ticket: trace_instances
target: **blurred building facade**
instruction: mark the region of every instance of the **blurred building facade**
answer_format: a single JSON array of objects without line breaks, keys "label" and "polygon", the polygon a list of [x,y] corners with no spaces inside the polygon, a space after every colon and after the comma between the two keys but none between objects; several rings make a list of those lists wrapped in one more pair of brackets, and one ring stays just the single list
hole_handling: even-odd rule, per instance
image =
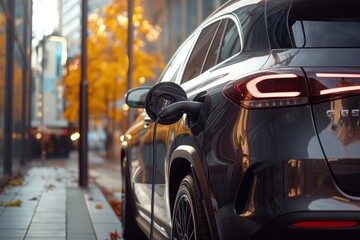
[{"label": "blurred building facade", "polygon": [[[216,9],[229,0],[160,0],[152,1],[143,0],[142,5],[144,6],[146,17],[154,24],[159,25],[162,29],[162,37],[155,43],[148,47],[149,50],[163,53],[166,61],[171,57],[174,52],[192,31],[207,17]],[[58,33],[62,36],[66,37],[68,42],[68,56],[70,59],[80,53],[81,47],[81,0],[58,0],[59,20]],[[94,12],[98,9],[106,6],[112,0],[88,0],[88,15]]]},{"label": "blurred building facade", "polygon": [[11,176],[19,172],[22,166],[24,166],[29,159],[29,154],[30,114],[30,99],[31,91],[30,82],[31,31],[32,0],[0,0],[0,77],[0,180],[7,176]]},{"label": "blurred building facade", "polygon": [[63,118],[65,100],[64,102],[63,86],[58,84],[66,72],[67,48],[67,43],[65,38],[60,36],[50,35],[43,38],[35,48],[32,55],[32,91],[31,100],[32,104],[31,109],[31,158],[42,158],[67,157],[69,152],[70,142],[68,127],[68,121]]},{"label": "blurred building facade", "polygon": [[[82,0],[58,0],[59,20],[58,33],[66,38],[68,43],[68,56],[71,60],[75,56],[80,53],[81,49],[81,14]],[[111,0],[88,0],[88,14],[95,12],[98,9],[107,5]]]},{"label": "blurred building facade", "polygon": [[229,0],[167,0],[147,1],[143,0],[143,5],[145,10],[145,14],[152,23],[160,26],[162,30],[161,39],[148,48],[150,50],[163,53],[164,58],[166,63],[169,60],[176,50],[197,26],[215,10]]}]

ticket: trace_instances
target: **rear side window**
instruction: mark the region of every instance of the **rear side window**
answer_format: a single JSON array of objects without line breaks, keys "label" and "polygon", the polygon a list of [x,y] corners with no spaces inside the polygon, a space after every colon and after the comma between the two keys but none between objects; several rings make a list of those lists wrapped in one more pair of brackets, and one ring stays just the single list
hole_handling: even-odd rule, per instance
[{"label": "rear side window", "polygon": [[268,27],[270,40],[272,48],[325,48],[348,47],[360,47],[360,2],[348,1],[344,0],[338,1],[330,0],[325,2],[317,3],[313,1],[298,1],[285,5],[276,5],[275,1],[269,2],[268,11]]},{"label": "rear side window", "polygon": [[217,62],[221,62],[229,58],[239,52],[240,52],[241,48],[241,43],[239,34],[238,29],[234,21],[230,20],[229,19],[224,36],[223,41],[220,48],[219,61]]},{"label": "rear side window", "polygon": [[216,63],[219,51],[219,47],[223,36],[225,27],[227,22],[227,20],[223,20],[220,25],[218,30],[215,36],[212,44],[210,49],[209,50],[208,55],[203,67],[202,72],[204,72],[206,71],[215,65]]},{"label": "rear side window", "polygon": [[208,50],[220,23],[220,21],[218,21],[204,28],[200,34],[200,35],[195,45],[185,68],[181,83],[184,83],[196,77],[201,73],[202,67],[208,52]]}]

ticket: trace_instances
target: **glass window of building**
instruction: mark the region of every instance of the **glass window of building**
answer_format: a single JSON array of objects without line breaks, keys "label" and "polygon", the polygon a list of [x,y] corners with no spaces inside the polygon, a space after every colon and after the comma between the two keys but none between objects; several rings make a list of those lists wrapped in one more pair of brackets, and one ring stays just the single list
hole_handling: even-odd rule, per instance
[{"label": "glass window of building", "polygon": [[4,176],[3,175],[4,157],[4,120],[5,114],[4,110],[5,94],[5,89],[6,67],[6,42],[7,38],[6,33],[6,15],[2,5],[0,3],[0,177]]},{"label": "glass window of building", "polygon": [[188,35],[192,33],[194,31],[198,24],[197,21],[198,11],[197,4],[198,6],[197,1],[191,0],[187,0],[186,13],[186,35]]},{"label": "glass window of building", "polygon": [[24,36],[24,1],[22,0],[15,0],[15,31],[19,41],[21,42],[22,46],[24,46],[25,37]]},{"label": "glass window of building", "polygon": [[13,162],[13,168],[15,169],[19,168],[21,160],[21,152],[23,151],[22,140],[22,98],[24,94],[23,89],[23,71],[24,57],[23,53],[20,48],[20,46],[17,42],[15,45],[14,69],[13,78],[13,129],[12,133],[13,159],[12,164]]}]

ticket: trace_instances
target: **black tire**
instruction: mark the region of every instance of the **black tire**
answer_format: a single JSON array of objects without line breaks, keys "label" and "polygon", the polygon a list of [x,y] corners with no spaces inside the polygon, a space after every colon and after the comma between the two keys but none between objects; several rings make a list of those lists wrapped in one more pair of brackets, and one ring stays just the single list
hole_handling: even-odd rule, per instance
[{"label": "black tire", "polygon": [[187,175],[182,181],[178,190],[177,195],[175,201],[174,209],[172,219],[172,230],[171,239],[176,240],[202,240],[211,239],[208,225],[207,220],[204,209],[193,179],[192,175]]},{"label": "black tire", "polygon": [[121,220],[123,231],[123,236],[125,240],[140,240],[144,239],[144,240],[148,239],[139,227],[134,217],[135,212],[134,209],[129,186],[128,178],[127,163],[127,159],[125,158],[124,157],[121,168],[122,178],[122,213]]}]

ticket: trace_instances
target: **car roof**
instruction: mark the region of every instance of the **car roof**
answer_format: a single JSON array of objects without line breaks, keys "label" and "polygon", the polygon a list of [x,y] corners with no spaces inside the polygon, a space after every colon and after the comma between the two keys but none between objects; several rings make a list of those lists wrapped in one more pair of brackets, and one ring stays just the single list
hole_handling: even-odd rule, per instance
[{"label": "car roof", "polygon": [[230,0],[224,4],[219,8],[212,13],[206,20],[216,18],[226,14],[229,14],[233,12],[237,9],[244,6],[258,4],[263,2],[267,0]]}]

